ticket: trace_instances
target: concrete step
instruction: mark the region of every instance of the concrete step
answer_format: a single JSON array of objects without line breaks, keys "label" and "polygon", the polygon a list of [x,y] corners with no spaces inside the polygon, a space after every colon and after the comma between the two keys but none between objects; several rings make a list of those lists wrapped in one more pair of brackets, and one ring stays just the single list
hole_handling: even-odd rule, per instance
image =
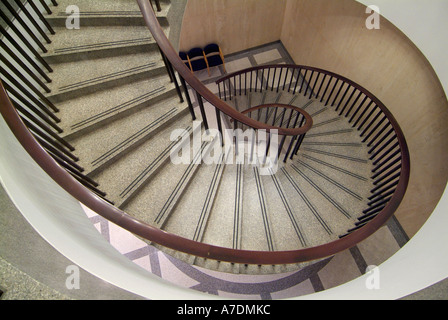
[{"label": "concrete step", "polygon": [[166,75],[162,74],[151,77],[151,79],[145,79],[83,95],[57,104],[62,121],[60,125],[64,131],[63,135],[66,139],[71,140],[78,139],[98,127],[103,127],[118,119],[125,117],[144,108],[149,108],[154,104],[160,104],[162,100],[176,95],[174,86]]},{"label": "concrete step", "polygon": [[106,166],[108,163],[114,160],[138,146],[151,136],[158,134],[161,129],[168,125],[178,117],[184,115],[188,110],[184,103],[179,103],[178,98],[174,97],[152,105],[148,107],[135,110],[124,117],[118,118],[104,126],[98,127],[93,131],[88,134],[69,140],[76,149],[77,154],[81,160],[82,165],[85,169],[87,173],[92,174]]},{"label": "concrete step", "polygon": [[[120,0],[116,1],[112,0],[93,1],[89,0],[79,0],[75,3],[71,0],[60,0],[57,7],[52,7],[52,14],[46,14],[45,17],[52,26],[57,27],[66,27],[67,19],[74,17],[75,9],[78,10],[80,19],[79,24],[80,27],[93,26],[106,26],[127,25],[144,26],[143,18],[136,1],[128,0]],[[161,24],[167,24],[166,17],[170,6],[169,1],[161,1],[161,12],[156,11],[156,14]],[[68,23],[70,26],[71,20]],[[75,4],[76,7],[71,6]]]},{"label": "concrete step", "polygon": [[[157,45],[146,26],[100,26],[98,27],[86,27],[78,29],[67,29],[64,27],[55,28],[55,35],[50,36],[52,43],[47,46],[48,52],[41,56],[50,64],[77,61],[138,53],[147,52],[157,47]],[[164,31],[169,32],[169,28],[167,26]]]},{"label": "concrete step", "polygon": [[149,52],[130,54],[125,57],[120,56],[77,61],[73,62],[62,63],[54,65],[53,81],[49,86],[51,91],[46,97],[55,104],[82,96],[129,83],[157,76],[166,72],[163,62],[158,52],[149,51]]},{"label": "concrete step", "polygon": [[[157,135],[151,136],[135,148],[107,165],[106,167],[92,176],[103,188],[107,190],[108,197],[118,208],[125,208],[143,188],[151,182],[170,160],[171,153],[188,142],[186,138],[193,133],[191,116],[185,112],[168,125],[161,129]],[[172,139],[171,135],[174,130],[184,130],[184,139]]]}]

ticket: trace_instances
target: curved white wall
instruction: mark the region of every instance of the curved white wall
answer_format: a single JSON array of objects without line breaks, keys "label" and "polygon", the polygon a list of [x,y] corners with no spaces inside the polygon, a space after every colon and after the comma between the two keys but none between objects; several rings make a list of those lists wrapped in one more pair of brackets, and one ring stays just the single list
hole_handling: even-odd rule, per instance
[{"label": "curved white wall", "polygon": [[[57,186],[30,158],[12,135],[2,118],[0,121],[0,149],[9,151],[0,153],[0,175],[2,183],[15,204],[34,228],[51,244],[65,256],[89,272],[117,286],[150,299],[214,299],[218,297],[202,294],[198,292],[177,287],[149,274],[122,256],[101,237],[84,214],[79,204]],[[338,287],[304,297],[298,299],[397,299],[431,285],[448,276],[448,255],[445,248],[448,238],[445,228],[448,223],[448,194],[446,191],[438,206],[428,221],[406,246],[380,266],[380,280],[381,290],[368,290],[365,285],[366,275]],[[448,12],[448,2],[444,0],[425,1],[421,0],[376,0],[375,5],[379,6],[383,15],[403,31],[422,51],[433,65],[447,93],[448,70],[444,55],[448,46],[443,30],[448,30],[448,23],[443,16],[443,12]],[[29,175],[33,176],[40,184],[29,184]],[[357,0],[366,5],[372,4],[363,0]]]},{"label": "curved white wall", "polygon": [[[448,277],[448,254],[446,247],[448,240],[448,234],[445,229],[448,224],[448,190],[446,190],[438,205],[429,219],[416,235],[400,250],[385,262],[379,266],[380,276],[380,290],[368,290],[365,285],[368,275],[359,278],[340,286],[303,298],[322,299],[397,299],[430,286]],[[373,4],[379,7],[381,14],[395,25],[409,37],[423,53],[432,65],[441,82],[446,94],[448,93],[448,64],[446,60],[446,53],[448,49],[448,42],[446,35],[448,28],[448,21],[443,15],[448,12],[448,2],[444,0],[434,0],[430,1],[418,0],[375,0],[374,3],[364,0],[356,0],[368,6]]]}]

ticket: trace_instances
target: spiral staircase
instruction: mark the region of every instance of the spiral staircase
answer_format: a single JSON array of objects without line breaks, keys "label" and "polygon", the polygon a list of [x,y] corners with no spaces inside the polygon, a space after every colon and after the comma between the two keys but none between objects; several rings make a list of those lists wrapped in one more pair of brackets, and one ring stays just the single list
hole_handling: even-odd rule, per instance
[{"label": "spiral staircase", "polygon": [[[69,29],[65,24],[69,15],[65,10],[74,1],[60,0],[37,19],[47,32],[41,45],[46,50],[41,54],[31,54],[38,62],[21,64],[21,49],[5,34],[1,45],[10,58],[2,57],[1,78],[5,89],[2,93],[2,113],[12,129],[25,124],[41,147],[67,175],[63,178],[90,191],[75,192],[78,196],[87,192],[92,198],[92,209],[109,208],[103,216],[126,227],[143,239],[171,255],[195,265],[218,271],[249,274],[279,273],[294,270],[350,247],[375,232],[393,213],[405,193],[409,171],[409,158],[404,138],[397,123],[385,106],[369,92],[344,77],[311,67],[290,65],[270,65],[240,71],[217,80],[219,95],[213,97],[202,88],[180,61],[175,61],[161,39],[170,33],[167,17],[170,1],[161,1],[152,8],[149,1],[75,1],[81,12],[81,29]],[[254,132],[253,140],[262,132],[267,132],[268,143],[258,145],[263,155],[274,154],[273,165],[266,170],[262,161],[249,163],[253,155],[249,139],[243,140],[243,160],[238,162],[235,141],[223,143],[223,135],[226,129]],[[202,158],[211,153],[230,149],[230,153],[223,152],[214,163],[205,163]],[[174,164],[172,155],[189,155],[190,162]],[[8,104],[14,105],[16,110],[5,110]],[[25,72],[31,80],[20,77]],[[21,120],[11,120],[16,113]],[[30,138],[24,134],[22,142]],[[61,172],[53,171],[55,178]]]}]

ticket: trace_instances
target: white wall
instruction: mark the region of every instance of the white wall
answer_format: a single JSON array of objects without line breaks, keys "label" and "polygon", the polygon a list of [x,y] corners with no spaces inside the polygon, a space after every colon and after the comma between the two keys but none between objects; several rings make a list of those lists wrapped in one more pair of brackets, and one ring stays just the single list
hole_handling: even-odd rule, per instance
[{"label": "white wall", "polygon": [[[448,252],[446,248],[448,241],[448,234],[446,230],[448,223],[448,190],[446,190],[436,209],[421,230],[399,251],[385,262],[379,266],[380,276],[380,290],[368,290],[365,285],[370,275],[366,275],[338,287],[305,297],[303,299],[397,299],[430,286],[448,277]],[[356,0],[366,5],[375,5],[379,7],[381,14],[405,33],[417,46],[427,58],[435,70],[447,94],[448,92],[448,64],[446,58],[446,53],[448,49],[448,40],[446,36],[448,29],[448,21],[444,15],[448,12],[448,0],[433,0],[429,1],[421,0],[378,0],[372,1]]]}]

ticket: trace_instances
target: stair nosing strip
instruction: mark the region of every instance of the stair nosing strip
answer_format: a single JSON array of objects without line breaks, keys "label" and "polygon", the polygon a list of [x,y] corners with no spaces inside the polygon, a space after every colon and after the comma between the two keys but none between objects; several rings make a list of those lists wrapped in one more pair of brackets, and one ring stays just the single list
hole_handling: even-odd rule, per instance
[{"label": "stair nosing strip", "polygon": [[336,117],[319,123],[317,123],[314,124],[313,122],[313,128],[319,127],[322,126],[333,123],[334,122],[336,122],[342,120],[342,118],[340,117]]},{"label": "stair nosing strip", "polygon": [[150,37],[146,38],[132,39],[127,40],[115,41],[101,43],[91,44],[82,45],[70,47],[62,48],[58,48],[54,50],[55,55],[56,54],[71,53],[76,53],[76,52],[88,49],[92,50],[95,49],[100,49],[106,47],[118,46],[122,45],[131,44],[148,41],[152,40],[154,40]]},{"label": "stair nosing strip", "polygon": [[269,251],[275,251],[274,246],[272,234],[270,226],[270,221],[269,221],[267,205],[263,188],[263,186],[259,173],[258,169],[255,165],[253,168],[254,174],[260,206],[262,216],[263,220],[265,234],[268,246]]},{"label": "stair nosing strip", "polygon": [[355,162],[368,163],[368,160],[357,158],[352,157],[340,154],[333,153],[325,151],[319,150],[314,149],[306,147],[303,147],[302,150],[303,150],[316,153],[323,154],[325,155],[334,157],[339,158],[346,160],[354,161]]},{"label": "stair nosing strip", "polygon": [[166,90],[166,87],[162,86],[133,99],[125,102],[119,105],[100,113],[90,117],[72,125],[71,125],[70,129],[75,129],[79,128],[104,117],[105,117],[111,113],[118,111],[127,107],[133,104],[134,103],[139,102],[156,94],[162,92]]},{"label": "stair nosing strip", "polygon": [[363,146],[362,145],[361,143],[349,143],[351,142],[343,143],[331,142],[313,141],[307,141],[302,143],[304,144],[302,145],[314,145],[321,146],[340,147],[354,147],[358,148]]},{"label": "stair nosing strip", "polygon": [[277,178],[277,176],[273,173],[271,169],[269,169],[271,172],[271,177],[273,181],[279,195],[290,219],[296,233],[303,247],[305,247],[308,245],[304,234],[298,222],[297,223],[296,217],[292,209],[281,185]]},{"label": "stair nosing strip", "polygon": [[89,79],[70,84],[62,86],[57,89],[60,91],[64,91],[69,90],[76,89],[83,86],[102,81],[103,80],[107,80],[115,77],[124,75],[128,73],[132,73],[132,72],[145,70],[154,66],[158,64],[156,62],[152,62],[147,64],[135,67],[125,70],[119,71]]},{"label": "stair nosing strip", "polygon": [[214,172],[211,183],[207,192],[206,198],[203,205],[193,238],[194,241],[199,241],[202,236],[204,232],[204,226],[205,220],[210,213],[215,194],[219,184],[220,178],[225,167],[223,162],[224,154],[222,154],[220,160],[216,166]]},{"label": "stair nosing strip", "polygon": [[178,109],[177,108],[173,108],[155,120],[150,124],[146,126],[123,141],[111,149],[101,156],[91,162],[91,164],[95,166],[104,161],[119,150],[120,149],[126,145],[127,145],[135,140],[145,133],[149,131],[156,126],[162,122],[167,118],[175,113]]},{"label": "stair nosing strip", "polygon": [[[297,162],[304,166],[318,175],[334,185],[352,196],[360,201],[364,200],[361,196],[349,189],[340,183],[329,177],[323,173],[308,164],[307,164],[300,160],[297,160]],[[290,164],[292,168],[297,171],[298,169],[294,164]]]},{"label": "stair nosing strip", "polygon": [[304,201],[305,203],[318,221],[329,235],[333,234],[333,232],[322,217],[321,217],[319,213],[312,203],[308,198],[298,186],[296,182],[290,175],[286,170],[287,169],[283,168],[281,170],[287,178],[288,180],[296,191]]},{"label": "stair nosing strip", "polygon": [[242,164],[237,164],[236,181],[235,195],[234,208],[234,217],[233,234],[233,238],[232,245],[234,249],[239,249],[241,245],[240,240],[241,225],[242,211],[242,196],[241,198],[243,178],[242,173]]},{"label": "stair nosing strip", "polygon": [[191,132],[192,127],[187,127],[183,136],[179,137],[176,141],[172,141],[151,163],[120,193],[121,198],[124,198],[138,186],[144,177],[147,176],[148,172],[151,172],[153,168],[154,168],[160,163],[161,163],[166,156],[174,147],[182,141],[183,137]]},{"label": "stair nosing strip", "polygon": [[344,169],[340,167],[336,166],[324,161],[317,159],[306,154],[303,154],[304,157],[308,159],[316,162],[341,172],[358,179],[364,181],[368,181],[368,178],[361,176],[350,171]]},{"label": "stair nosing strip", "polygon": [[312,186],[324,197],[335,207],[343,214],[346,218],[351,219],[352,217],[342,205],[332,198],[316,184],[305,174],[298,168],[294,166],[292,166],[294,170],[298,173]]},{"label": "stair nosing strip", "polygon": [[[134,15],[139,15],[141,18],[141,11],[80,11],[79,15],[80,17],[92,15],[114,15],[112,16],[121,15],[125,16]],[[60,12],[56,15],[59,17],[67,17],[71,15],[72,14],[68,14],[65,12]]]}]

